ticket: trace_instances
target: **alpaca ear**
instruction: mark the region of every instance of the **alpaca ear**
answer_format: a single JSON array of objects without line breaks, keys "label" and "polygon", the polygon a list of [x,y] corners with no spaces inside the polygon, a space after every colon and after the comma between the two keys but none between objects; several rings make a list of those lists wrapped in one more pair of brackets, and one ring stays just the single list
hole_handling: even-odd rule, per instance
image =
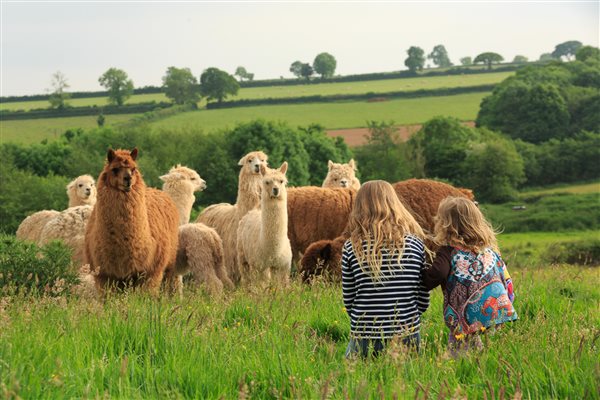
[{"label": "alpaca ear", "polygon": [[245,164],[245,160],[246,156],[245,156],[241,158],[238,163],[238,166],[243,166]]},{"label": "alpaca ear", "polygon": [[115,157],[115,153],[113,149],[111,148],[109,148],[107,154],[107,159],[109,163],[111,163]]},{"label": "alpaca ear", "polygon": [[69,183],[66,187],[67,190],[72,190],[70,189],[74,188],[75,184],[75,181],[73,181]]},{"label": "alpaca ear", "polygon": [[288,168],[288,164],[287,161],[284,161],[282,165],[280,166],[279,171],[284,174],[285,174]]},{"label": "alpaca ear", "polygon": [[159,179],[163,181],[163,182],[167,182],[168,181],[170,176],[169,174],[164,174],[166,175],[159,176]]},{"label": "alpaca ear", "polygon": [[265,175],[267,171],[265,164],[261,164],[260,167],[260,171],[261,175]]},{"label": "alpaca ear", "polygon": [[135,161],[138,155],[138,151],[137,147],[132,150],[131,150],[130,154],[132,159]]},{"label": "alpaca ear", "polygon": [[354,170],[358,169],[356,167],[356,165],[354,159],[351,159],[348,164],[349,164],[350,167]]},{"label": "alpaca ear", "polygon": [[332,248],[331,243],[327,243],[323,248],[320,253],[320,258],[324,260],[329,260],[331,256],[331,252]]},{"label": "alpaca ear", "polygon": [[328,160],[328,169],[330,172],[333,167],[334,163],[330,160]]}]

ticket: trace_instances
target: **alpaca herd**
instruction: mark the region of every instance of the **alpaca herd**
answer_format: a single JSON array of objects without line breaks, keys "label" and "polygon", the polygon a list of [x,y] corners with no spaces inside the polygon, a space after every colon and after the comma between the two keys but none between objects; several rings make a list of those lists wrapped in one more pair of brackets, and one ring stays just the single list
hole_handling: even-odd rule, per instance
[{"label": "alpaca herd", "polygon": [[[24,220],[17,231],[17,238],[43,244],[55,239],[63,240],[73,251],[73,266],[86,265],[81,282],[94,282],[95,292],[101,294],[111,287],[140,286],[154,295],[158,295],[162,286],[168,292],[183,295],[183,283],[203,287],[209,295],[216,297],[239,286],[263,290],[270,286],[287,286],[294,266],[304,281],[309,281],[319,274],[337,282],[341,279],[340,258],[343,245],[347,238],[346,226],[360,182],[356,176],[356,164],[353,159],[346,163],[328,162],[328,172],[322,186],[287,187],[287,161],[276,169],[268,168],[268,156],[260,151],[251,152],[241,158],[236,204],[215,204],[204,209],[195,222],[189,222],[195,199],[195,193],[206,189],[207,185],[197,172],[179,164],[160,177],[163,183],[162,190],[147,187],[137,165],[138,150],[109,150],[104,167],[98,178],[96,186],[90,175],[79,176],[67,186],[70,207],[63,211],[46,210],[35,213]],[[473,200],[472,191],[426,179],[411,179],[393,184],[398,197],[426,231],[431,231],[438,204],[446,196],[462,196]]]}]

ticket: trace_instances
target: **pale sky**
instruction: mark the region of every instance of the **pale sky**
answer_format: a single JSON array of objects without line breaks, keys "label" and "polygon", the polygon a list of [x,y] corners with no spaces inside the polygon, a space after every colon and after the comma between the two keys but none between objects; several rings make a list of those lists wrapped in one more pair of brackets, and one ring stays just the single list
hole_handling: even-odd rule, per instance
[{"label": "pale sky", "polygon": [[427,55],[438,43],[445,46],[452,62],[458,65],[460,57],[476,55],[485,51],[497,52],[509,61],[519,54],[536,61],[542,53],[553,51],[556,44],[575,39],[587,45],[599,46],[599,1],[487,1],[385,2],[237,1],[233,2],[179,1],[1,1],[1,96],[48,93],[53,72],[61,71],[67,78],[71,91],[102,91],[97,78],[110,67],[120,68],[126,71],[136,87],[151,85],[160,86],[167,67],[189,68],[198,77],[207,67],[216,67],[233,74],[237,66],[243,66],[258,79],[292,77],[288,67],[296,60],[312,63],[318,52],[330,52],[337,60],[337,75],[403,70],[407,49],[414,45],[423,48]]}]

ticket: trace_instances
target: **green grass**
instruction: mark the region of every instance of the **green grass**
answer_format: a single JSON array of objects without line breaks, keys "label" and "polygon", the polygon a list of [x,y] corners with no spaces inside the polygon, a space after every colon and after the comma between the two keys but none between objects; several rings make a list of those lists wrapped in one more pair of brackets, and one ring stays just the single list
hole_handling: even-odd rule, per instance
[{"label": "green grass", "polygon": [[430,97],[410,99],[402,99],[380,102],[347,102],[260,106],[212,110],[202,110],[184,113],[158,121],[152,125],[157,128],[174,129],[181,129],[200,126],[206,131],[217,129],[230,128],[241,122],[245,122],[258,118],[287,121],[293,126],[305,126],[312,123],[318,123],[330,129],[365,127],[368,120],[385,121],[391,120],[400,125],[422,123],[434,116],[441,115],[448,115],[464,120],[472,120],[476,117],[481,100],[490,93],[477,93],[451,96]]},{"label": "green grass", "polygon": [[[79,117],[50,118],[42,119],[18,120],[0,121],[0,143],[12,142],[26,144],[37,143],[44,139],[51,140],[55,140],[68,129],[77,128],[83,128],[85,129],[97,127],[97,116],[83,116]],[[128,120],[140,114],[115,114],[115,115],[105,115],[105,125],[117,124]]]},{"label": "green grass", "polygon": [[566,193],[575,194],[596,193],[600,193],[600,181],[597,182],[580,184],[576,185],[561,185],[553,187],[538,189],[525,190],[521,193],[521,197],[527,198],[533,196],[552,194]]},{"label": "green grass", "polygon": [[[241,88],[237,96],[228,98],[232,100],[245,99],[297,97],[318,95],[359,94],[371,92],[380,93],[399,91],[412,91],[422,89],[429,89],[474,86],[498,83],[515,73],[513,72],[498,72],[494,73],[463,75],[456,75],[433,77],[420,77],[371,81],[298,85],[277,86],[250,88]],[[28,110],[36,108],[49,108],[48,100],[12,102],[0,102],[0,110]],[[129,104],[153,101],[169,101],[163,93],[143,94],[133,96],[126,102]],[[73,106],[107,105],[108,97],[96,97],[94,98],[70,99],[69,103]],[[203,100],[198,106],[203,106],[207,103]]]},{"label": "green grass", "polygon": [[311,288],[294,283],[289,289],[255,295],[235,291],[221,300],[211,299],[197,293],[187,293],[184,301],[169,299],[153,300],[134,294],[115,296],[102,303],[74,297],[60,298],[2,297],[0,303],[0,398],[80,398],[99,397],[137,399],[172,398],[393,398],[412,399],[426,391],[429,398],[503,398],[567,398],[598,398],[600,299],[598,270],[562,265],[554,267],[511,269],[516,295],[515,307],[520,319],[497,332],[486,336],[484,350],[453,359],[446,352],[447,330],[442,321],[442,297],[439,289],[434,290],[430,307],[423,318],[421,355],[408,354],[400,350],[391,351],[377,360],[350,362],[344,361],[344,350],[348,340],[349,323],[342,306],[340,287],[317,284]]}]

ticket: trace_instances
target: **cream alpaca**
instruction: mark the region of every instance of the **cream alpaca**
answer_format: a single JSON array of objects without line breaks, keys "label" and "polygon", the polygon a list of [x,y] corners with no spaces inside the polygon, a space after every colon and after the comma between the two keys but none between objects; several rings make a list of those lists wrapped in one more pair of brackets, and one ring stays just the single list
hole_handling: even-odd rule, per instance
[{"label": "cream alpaca", "polygon": [[328,187],[333,188],[337,187],[346,188],[351,188],[357,190],[360,188],[360,181],[355,177],[356,166],[355,162],[352,158],[348,163],[344,164],[335,163],[330,160],[328,162],[328,173],[321,187]]},{"label": "cream alpaca", "polygon": [[199,175],[196,171],[179,164],[170,169],[169,173],[159,177],[163,182],[163,190],[171,196],[177,207],[180,218],[179,225],[187,224],[189,221],[191,210],[195,201],[194,192],[206,189],[206,183]]},{"label": "cream alpaca", "polygon": [[248,286],[255,284],[263,287],[270,284],[273,279],[276,284],[284,285],[288,284],[291,267],[292,254],[287,232],[288,225],[286,180],[287,162],[284,162],[279,169],[270,169],[265,166],[261,166],[262,183],[260,210],[253,210],[243,217],[239,224],[237,242],[239,267],[243,283]]}]

